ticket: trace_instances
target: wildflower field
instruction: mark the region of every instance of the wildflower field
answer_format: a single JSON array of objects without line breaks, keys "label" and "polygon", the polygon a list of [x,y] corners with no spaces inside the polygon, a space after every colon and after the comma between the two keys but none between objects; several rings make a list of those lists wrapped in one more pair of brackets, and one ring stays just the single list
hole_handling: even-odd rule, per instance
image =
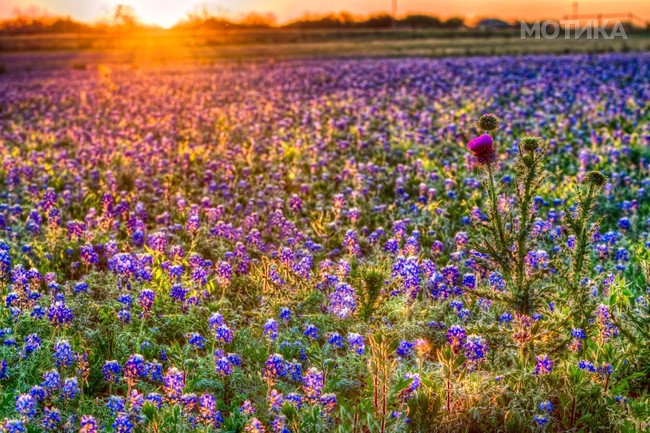
[{"label": "wildflower field", "polygon": [[318,60],[129,67],[122,65],[26,72],[0,76],[0,279],[2,298],[0,365],[0,428],[5,432],[175,432],[360,433],[458,431],[634,432],[647,430],[650,417],[650,54],[626,54],[415,59]]}]

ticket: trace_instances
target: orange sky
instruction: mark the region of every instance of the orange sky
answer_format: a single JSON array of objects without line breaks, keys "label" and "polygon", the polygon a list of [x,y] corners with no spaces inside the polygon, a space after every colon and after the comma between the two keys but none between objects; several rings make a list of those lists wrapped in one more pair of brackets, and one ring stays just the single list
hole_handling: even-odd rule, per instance
[{"label": "orange sky", "polygon": [[[0,0],[0,17],[12,17],[16,8],[24,10],[30,7],[36,7],[57,15],[69,15],[78,20],[89,21],[107,17],[117,4],[131,5],[145,23],[169,26],[185,16],[187,12],[195,9],[197,5],[206,5],[211,12],[235,19],[250,11],[272,12],[281,22],[301,17],[306,13],[317,14],[327,12],[347,11],[357,14],[367,14],[375,12],[389,12],[391,8],[391,0],[139,0]],[[459,15],[471,18],[490,16],[498,16],[509,19],[523,18],[528,19],[547,17],[559,18],[563,15],[571,13],[573,0],[455,0],[451,1],[419,0],[398,0],[398,13],[401,15],[412,12],[430,13],[444,17]],[[645,19],[650,19],[650,0],[631,0],[614,2],[601,0],[581,0],[579,4],[579,12],[584,13],[622,13],[633,12]]]}]

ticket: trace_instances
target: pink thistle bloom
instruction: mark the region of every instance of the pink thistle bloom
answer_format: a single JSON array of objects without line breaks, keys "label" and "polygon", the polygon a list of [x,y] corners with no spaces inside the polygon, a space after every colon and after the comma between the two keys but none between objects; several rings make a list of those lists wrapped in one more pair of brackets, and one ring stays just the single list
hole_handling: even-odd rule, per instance
[{"label": "pink thistle bloom", "polygon": [[494,146],[492,137],[488,134],[484,134],[480,136],[473,139],[468,143],[467,147],[469,151],[473,153],[476,158],[477,158],[480,165],[485,165],[493,162],[497,159],[497,155],[496,150]]}]

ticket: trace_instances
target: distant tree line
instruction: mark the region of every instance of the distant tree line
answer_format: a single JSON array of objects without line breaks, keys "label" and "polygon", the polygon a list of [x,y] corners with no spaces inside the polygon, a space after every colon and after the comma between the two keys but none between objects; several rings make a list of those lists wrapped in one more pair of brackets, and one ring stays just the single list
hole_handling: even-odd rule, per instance
[{"label": "distant tree line", "polygon": [[95,27],[84,23],[73,20],[69,17],[57,18],[36,18],[19,17],[6,20],[0,22],[0,33],[5,34],[38,34],[61,33],[86,33],[96,31]]},{"label": "distant tree line", "polygon": [[66,33],[98,33],[119,30],[130,30],[149,28],[140,22],[132,7],[123,5],[118,5],[110,18],[90,24],[74,20],[70,17],[53,17],[46,14],[28,13],[17,13],[15,18],[0,21],[0,34],[43,34]]},{"label": "distant tree line", "polygon": [[[388,14],[377,14],[366,17],[358,17],[348,13],[329,14],[318,16],[309,16],[279,25],[272,14],[251,13],[239,20],[232,20],[209,14],[205,12],[191,13],[184,19],[179,22],[172,28],[182,30],[216,30],[239,29],[353,29],[383,29],[392,27],[422,29],[458,29],[465,26],[465,19],[458,17],[449,18],[444,20],[434,16],[422,14],[413,14],[397,19]],[[21,34],[84,33],[100,33],[112,31],[128,31],[153,29],[157,27],[143,24],[130,6],[117,5],[111,18],[91,24],[80,22],[69,17],[33,16],[21,14],[13,18],[0,21],[0,34],[10,35]]]},{"label": "distant tree line", "polygon": [[349,14],[342,13],[340,14],[330,14],[314,18],[305,18],[294,21],[284,25],[285,28],[308,29],[356,28],[388,28],[392,27],[411,28],[428,28],[457,29],[465,26],[465,18],[455,17],[443,20],[435,16],[420,14],[408,15],[402,18],[395,18],[387,14],[372,15],[367,18],[356,18]]}]

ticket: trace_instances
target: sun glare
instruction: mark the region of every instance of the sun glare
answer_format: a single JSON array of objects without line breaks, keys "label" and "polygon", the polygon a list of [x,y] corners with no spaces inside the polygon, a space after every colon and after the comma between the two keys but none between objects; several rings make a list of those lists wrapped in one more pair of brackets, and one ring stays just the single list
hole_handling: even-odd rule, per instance
[{"label": "sun glare", "polygon": [[185,18],[190,8],[187,3],[170,0],[153,1],[151,0],[132,0],[119,3],[132,6],[137,16],[143,23],[168,28]]}]

